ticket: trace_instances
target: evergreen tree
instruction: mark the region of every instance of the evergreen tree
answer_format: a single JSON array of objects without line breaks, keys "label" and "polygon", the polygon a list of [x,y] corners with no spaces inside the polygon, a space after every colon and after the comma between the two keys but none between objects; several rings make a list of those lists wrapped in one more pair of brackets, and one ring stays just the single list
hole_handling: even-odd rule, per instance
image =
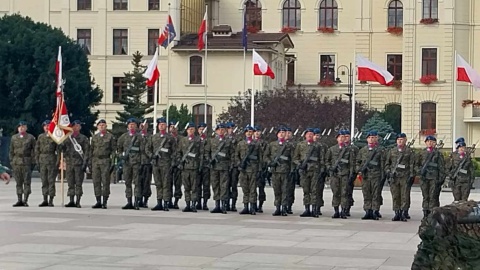
[{"label": "evergreen tree", "polygon": [[[368,132],[373,130],[377,131],[379,137],[378,142],[386,147],[390,147],[396,144],[396,134],[390,124],[383,119],[379,113],[375,113],[371,118],[366,121],[365,125],[361,128],[362,136],[356,146],[362,147],[366,145],[366,139]],[[391,134],[389,139],[385,142],[384,139],[388,134]]]},{"label": "evergreen tree", "polygon": [[[188,122],[189,122],[193,121],[193,117],[192,113],[189,112],[188,106],[182,103],[179,108],[175,105],[170,105],[169,110],[169,117],[168,121],[170,122],[170,121],[174,120],[179,122],[178,127],[179,132],[182,133],[184,128]],[[166,118],[167,116],[166,110],[163,110],[162,115],[162,116]]]},{"label": "evergreen tree", "polygon": [[391,104],[387,106],[386,106],[384,111],[380,113],[381,117],[388,123],[393,127],[394,132],[399,133],[401,132],[401,105]]},{"label": "evergreen tree", "polygon": [[130,118],[134,118],[138,121],[144,120],[145,116],[153,112],[152,104],[149,104],[143,101],[144,97],[147,95],[148,89],[146,85],[146,78],[142,76],[145,71],[146,67],[141,64],[143,56],[138,50],[133,55],[132,63],[133,69],[132,71],[124,73],[124,80],[126,84],[126,89],[123,89],[122,96],[119,102],[124,105],[124,111],[117,111],[118,116],[116,118],[118,122],[114,123],[112,128],[112,132],[117,135],[123,133],[126,128],[126,121]]}]

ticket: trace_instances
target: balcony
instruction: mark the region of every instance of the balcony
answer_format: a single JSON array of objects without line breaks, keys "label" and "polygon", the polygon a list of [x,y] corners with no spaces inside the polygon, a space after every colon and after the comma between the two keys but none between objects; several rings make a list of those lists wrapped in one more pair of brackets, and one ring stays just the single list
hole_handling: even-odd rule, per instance
[{"label": "balcony", "polygon": [[477,103],[462,104],[462,106],[464,109],[464,122],[467,123],[480,123],[480,102],[475,102]]}]

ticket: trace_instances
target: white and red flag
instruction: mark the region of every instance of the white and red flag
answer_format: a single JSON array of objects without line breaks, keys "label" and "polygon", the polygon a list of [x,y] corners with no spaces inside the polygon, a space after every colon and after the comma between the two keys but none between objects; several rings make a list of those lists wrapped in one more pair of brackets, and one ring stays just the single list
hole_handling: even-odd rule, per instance
[{"label": "white and red flag", "polygon": [[154,56],[148,65],[146,70],[144,74],[143,75],[146,79],[147,77],[146,85],[150,87],[154,86],[156,81],[157,81],[160,76],[160,73],[158,69],[158,46],[157,48]]},{"label": "white and red flag", "polygon": [[208,20],[207,10],[206,10],[198,32],[198,40],[197,47],[199,51],[202,51],[205,47],[207,40],[207,18]]},{"label": "white and red flag", "polygon": [[58,144],[62,143],[69,136],[72,131],[70,124],[68,113],[66,106],[64,102],[63,93],[63,89],[62,66],[62,61],[61,48],[60,46],[56,63],[56,82],[57,86],[56,93],[56,108],[51,122],[49,126],[49,134],[52,139]]},{"label": "white and red flag", "polygon": [[253,54],[252,58],[253,62],[253,69],[254,75],[259,75],[268,76],[272,79],[274,79],[275,75],[271,68],[270,68],[265,60],[253,49]]},{"label": "white and red flag", "polygon": [[459,54],[456,54],[457,74],[457,81],[462,81],[471,83],[475,88],[480,89],[480,76]]},{"label": "white and red flag", "polygon": [[358,73],[358,81],[372,81],[377,82],[383,85],[389,86],[393,84],[394,76],[386,69],[374,63],[367,60],[359,55],[356,56],[356,61]]}]

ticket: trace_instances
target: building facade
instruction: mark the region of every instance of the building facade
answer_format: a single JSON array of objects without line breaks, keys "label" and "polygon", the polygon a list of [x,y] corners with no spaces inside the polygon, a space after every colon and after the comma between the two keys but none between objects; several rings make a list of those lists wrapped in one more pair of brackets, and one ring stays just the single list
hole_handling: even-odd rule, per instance
[{"label": "building facade", "polygon": [[[89,55],[92,73],[104,93],[102,105],[98,107],[102,117],[113,120],[117,111],[123,108],[117,101],[121,95],[123,73],[131,70],[131,54],[137,50],[145,55],[144,60],[146,65],[155,51],[156,38],[165,25],[167,15],[171,14],[177,33],[174,43],[166,50],[160,49],[159,66],[161,73],[160,95],[158,109],[163,109],[169,104],[188,104],[197,120],[203,117],[205,98],[208,105],[209,118],[214,122],[217,115],[227,108],[229,98],[252,87],[251,64],[251,50],[247,51],[245,61],[241,45],[242,15],[246,4],[249,46],[257,49],[275,70],[277,77],[274,81],[267,78],[255,78],[255,90],[273,89],[281,87],[299,87],[308,91],[317,91],[326,96],[351,96],[349,81],[350,67],[356,53],[389,70],[395,78],[394,88],[356,81],[356,100],[364,102],[370,107],[382,110],[387,106],[401,106],[402,129],[410,138],[418,134],[415,146],[420,147],[425,136],[433,134],[444,140],[446,147],[452,147],[454,137],[464,136],[470,144],[480,135],[480,111],[478,107],[480,96],[469,84],[455,82],[455,52],[459,53],[474,69],[480,70],[480,55],[474,51],[480,19],[474,16],[480,7],[475,0],[355,0],[224,0],[94,0],[0,0],[0,14],[19,13],[61,29],[85,48]],[[209,45],[208,53],[196,51],[196,32],[205,11],[205,5],[208,9]],[[153,103],[153,89],[146,98]],[[226,29],[231,31],[211,31]]]}]

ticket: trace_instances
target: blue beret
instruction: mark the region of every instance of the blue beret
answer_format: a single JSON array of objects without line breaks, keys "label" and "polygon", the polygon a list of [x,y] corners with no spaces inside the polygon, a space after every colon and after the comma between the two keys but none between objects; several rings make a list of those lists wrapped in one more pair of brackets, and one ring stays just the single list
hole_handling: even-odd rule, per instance
[{"label": "blue beret", "polygon": [[169,125],[176,125],[177,123],[177,121],[173,119],[171,119],[169,123]]},{"label": "blue beret", "polygon": [[285,127],[286,131],[290,131],[291,133],[292,129],[289,127]]},{"label": "blue beret", "polygon": [[136,124],[137,123],[135,119],[134,118],[130,118],[127,120],[127,124],[134,123]]},{"label": "blue beret", "polygon": [[42,126],[48,125],[52,122],[49,120],[45,120],[42,124]]},{"label": "blue beret", "polygon": [[236,125],[232,122],[227,122],[226,124],[226,128],[234,128],[235,126]]},{"label": "blue beret", "polygon": [[314,134],[320,134],[321,132],[322,131],[318,128],[314,128],[313,130]]},{"label": "blue beret", "polygon": [[191,127],[195,128],[196,127],[194,122],[189,122],[187,126],[187,128],[193,128]]},{"label": "blue beret", "polygon": [[344,130],[339,130],[336,136],[336,138],[339,136],[344,135],[345,135],[345,134]]},{"label": "blue beret", "polygon": [[197,128],[203,127],[203,128],[207,127],[207,124],[203,122],[202,122],[198,124]]},{"label": "blue beret", "polygon": [[342,135],[351,135],[350,131],[347,129],[343,130],[343,132],[344,134]]},{"label": "blue beret", "polygon": [[305,130],[305,134],[309,132],[310,132],[314,133],[314,129],[312,128],[308,128]]},{"label": "blue beret", "polygon": [[248,125],[244,128],[244,132],[250,131],[254,131],[255,130],[252,126]]},{"label": "blue beret", "polygon": [[277,133],[283,131],[287,131],[286,127],[282,127],[284,126],[280,127],[279,126]]},{"label": "blue beret", "polygon": [[159,118],[156,120],[157,125],[158,124],[161,123],[166,123],[166,119],[163,117]]},{"label": "blue beret", "polygon": [[397,134],[396,138],[398,139],[399,138],[406,138],[407,137],[405,133],[401,133]]},{"label": "blue beret", "polygon": [[27,125],[27,122],[25,121],[19,121],[18,125],[17,123],[17,128],[18,126]]},{"label": "blue beret", "polygon": [[261,127],[257,125],[258,126],[254,126],[254,130],[257,131],[261,131]]},{"label": "blue beret", "polygon": [[458,149],[460,147],[466,147],[466,143],[464,142],[460,142],[458,143],[456,148]]},{"label": "blue beret", "polygon": [[367,137],[372,136],[378,136],[378,134],[376,130],[372,130],[367,133]]},{"label": "blue beret", "polygon": [[458,138],[455,142],[457,144],[461,142],[465,142],[465,139],[462,137]]},{"label": "blue beret", "polygon": [[425,138],[425,142],[429,140],[436,141],[438,140],[434,137],[435,136],[430,135]]},{"label": "blue beret", "polygon": [[106,121],[104,119],[100,119],[97,123],[97,125],[102,123],[105,124],[106,124]]},{"label": "blue beret", "polygon": [[[74,125],[78,125],[76,124],[80,125],[85,124],[79,120],[76,120],[71,123]],[[127,123],[128,125],[128,120]]]},{"label": "blue beret", "polygon": [[218,123],[215,129],[215,130],[223,128],[226,128],[225,124],[221,123],[219,123],[219,125]]}]

